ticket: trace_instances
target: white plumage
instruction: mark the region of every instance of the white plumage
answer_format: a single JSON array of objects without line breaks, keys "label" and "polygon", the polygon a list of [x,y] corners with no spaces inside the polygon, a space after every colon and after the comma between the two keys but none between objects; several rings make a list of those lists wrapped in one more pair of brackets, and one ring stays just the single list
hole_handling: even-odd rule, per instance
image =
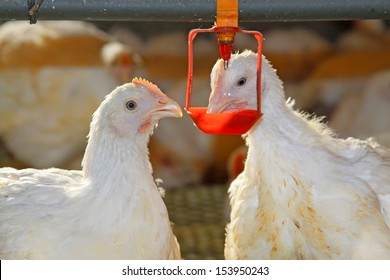
[{"label": "white plumage", "polygon": [[152,171],[148,156],[147,145],[150,135],[160,118],[181,116],[181,110],[177,103],[167,97],[154,85],[144,80],[134,79],[132,83],[121,86],[108,95],[94,114],[90,129],[88,145],[84,156],[82,171],[70,171],[54,168],[42,170],[30,169],[18,170],[11,168],[0,168],[0,259],[180,259],[179,247],[170,225],[167,210],[152,176]]},{"label": "white plumage", "polygon": [[[227,227],[225,254],[226,259],[390,259],[390,203],[390,151],[371,141],[362,141],[354,139],[338,139],[317,119],[311,118],[293,110],[293,102],[286,102],[281,81],[267,60],[263,57],[262,70],[262,110],[264,115],[245,136],[249,150],[244,171],[232,183],[229,189],[232,207],[231,222]],[[255,108],[256,63],[257,55],[249,50],[239,54],[233,55],[227,70],[221,69],[222,65],[220,61],[215,65],[211,74],[212,88],[209,107],[209,112],[220,112],[234,109]],[[245,83],[237,83],[241,78],[245,78]]]}]

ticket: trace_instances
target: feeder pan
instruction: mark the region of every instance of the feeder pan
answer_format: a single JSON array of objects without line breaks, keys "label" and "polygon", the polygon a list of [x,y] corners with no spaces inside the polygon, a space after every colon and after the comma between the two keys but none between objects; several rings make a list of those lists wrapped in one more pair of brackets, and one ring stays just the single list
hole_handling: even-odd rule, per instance
[{"label": "feeder pan", "polygon": [[[198,128],[205,133],[210,134],[239,134],[239,135],[247,133],[251,128],[262,116],[261,107],[261,70],[262,48],[263,37],[261,33],[257,31],[249,31],[234,27],[215,27],[208,29],[194,29],[189,32],[188,39],[188,74],[186,98],[186,102],[185,109]],[[243,33],[253,35],[258,42],[257,55],[258,53],[257,66],[257,110],[244,110],[233,112],[211,113],[207,113],[207,107],[191,107],[192,84],[193,78],[193,41],[198,33],[222,33],[220,32]]]}]

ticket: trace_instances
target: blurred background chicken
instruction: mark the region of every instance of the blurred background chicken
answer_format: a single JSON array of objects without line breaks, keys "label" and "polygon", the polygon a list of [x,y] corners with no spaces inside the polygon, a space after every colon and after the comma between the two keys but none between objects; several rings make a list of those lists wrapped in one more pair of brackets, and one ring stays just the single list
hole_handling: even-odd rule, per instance
[{"label": "blurred background chicken", "polygon": [[0,136],[4,146],[21,165],[42,168],[56,166],[80,167],[80,155],[84,151],[90,116],[101,102],[104,96],[119,84],[129,80],[137,60],[133,55],[129,47],[111,41],[110,36],[98,29],[93,25],[85,22],[41,21],[34,26],[26,22],[10,22],[3,24],[0,28]]},{"label": "blurred background chicken", "polygon": [[339,132],[340,137],[352,136],[357,138],[364,139],[371,137],[375,137],[380,144],[390,147],[390,74],[390,70],[377,73],[368,79],[364,86],[353,94],[346,96],[337,106],[334,113],[330,119],[330,126]]}]

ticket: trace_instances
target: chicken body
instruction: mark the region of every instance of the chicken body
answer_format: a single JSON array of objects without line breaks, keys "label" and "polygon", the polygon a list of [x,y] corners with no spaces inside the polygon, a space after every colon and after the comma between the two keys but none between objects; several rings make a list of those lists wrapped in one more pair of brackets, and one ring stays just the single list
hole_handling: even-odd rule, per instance
[{"label": "chicken body", "polygon": [[0,259],[180,259],[180,249],[170,225],[167,210],[152,176],[147,147],[149,137],[160,118],[181,116],[180,106],[165,95],[154,85],[144,80],[136,79],[132,83],[121,86],[108,95],[94,114],[90,130],[88,143],[84,157],[82,171],[71,171],[53,168],[42,170],[30,169],[18,170],[10,168],[0,168]]},{"label": "chicken body", "polygon": [[[282,83],[267,60],[263,56],[262,69],[262,110],[264,115],[245,136],[248,152],[244,170],[232,183],[229,189],[232,209],[230,223],[227,227],[225,254],[226,259],[390,259],[390,205],[388,201],[390,193],[390,151],[371,141],[364,142],[356,139],[336,139],[319,119],[310,118],[294,110],[292,101],[286,103]],[[247,108],[256,109],[256,65],[257,55],[249,50],[239,54],[233,55],[227,70],[223,69],[222,62],[218,61],[214,67],[211,75],[212,89],[208,112],[219,112],[239,110]]]}]

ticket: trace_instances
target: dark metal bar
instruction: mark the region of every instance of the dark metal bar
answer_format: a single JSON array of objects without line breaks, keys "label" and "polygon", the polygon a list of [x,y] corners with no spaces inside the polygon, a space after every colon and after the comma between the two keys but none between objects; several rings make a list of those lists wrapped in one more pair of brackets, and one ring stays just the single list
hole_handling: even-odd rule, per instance
[{"label": "dark metal bar", "polygon": [[[58,20],[62,19],[73,20],[114,21],[154,21],[177,22],[211,22],[215,21],[216,5],[215,0],[45,0],[37,14],[38,20]],[[239,0],[239,18],[241,22],[280,21],[348,20],[363,19],[390,19],[390,0],[257,0]],[[27,0],[0,0],[0,20],[28,20]]]}]

